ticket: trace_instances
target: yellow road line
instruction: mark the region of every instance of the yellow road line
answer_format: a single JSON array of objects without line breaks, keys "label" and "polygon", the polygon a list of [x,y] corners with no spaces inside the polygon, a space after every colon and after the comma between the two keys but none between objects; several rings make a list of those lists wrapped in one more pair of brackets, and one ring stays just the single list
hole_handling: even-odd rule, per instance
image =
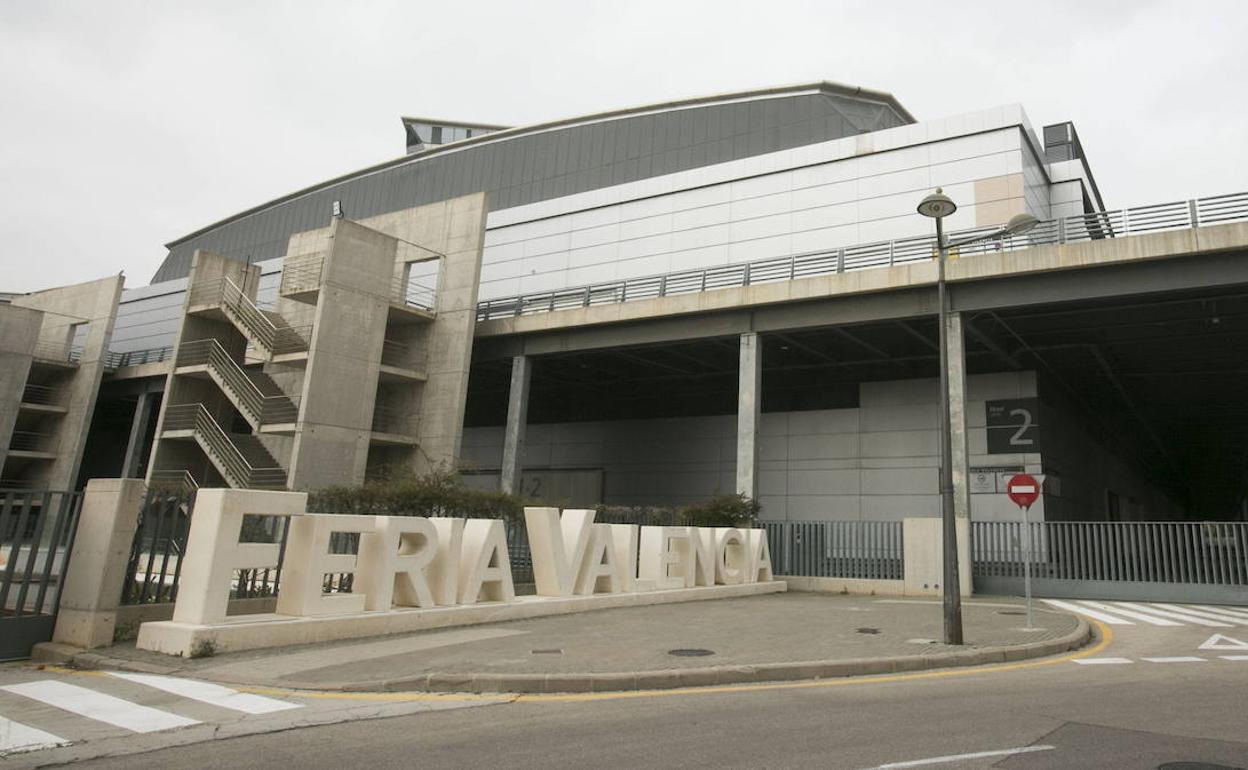
[{"label": "yellow road line", "polygon": [[[514,702],[544,703],[561,702],[580,702],[638,698],[669,697],[836,687],[904,682],[1009,672],[1059,664],[1100,654],[1112,644],[1114,637],[1112,629],[1104,623],[1093,619],[1101,638],[1094,646],[1066,655],[1034,661],[936,670],[903,674],[862,676],[794,682],[781,682],[735,685],[723,685],[669,689],[569,694],[496,694],[396,692],[390,693],[312,691],[265,687],[239,686],[234,689],[252,694],[330,700],[350,700],[370,702],[427,702],[476,701],[497,703]],[[57,666],[45,666],[43,670],[56,673],[103,676],[105,672],[70,669]]]}]

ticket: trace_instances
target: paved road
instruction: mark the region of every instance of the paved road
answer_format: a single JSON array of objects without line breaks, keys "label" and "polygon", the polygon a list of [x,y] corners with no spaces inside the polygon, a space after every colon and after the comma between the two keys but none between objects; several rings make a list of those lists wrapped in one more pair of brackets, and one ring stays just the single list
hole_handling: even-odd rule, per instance
[{"label": "paved road", "polygon": [[[543,767],[868,767],[1156,768],[1168,762],[1201,762],[1248,769],[1248,648],[1248,610],[1077,602],[1074,607],[1100,623],[1112,636],[1081,656],[988,667],[860,679],[627,695],[526,696],[480,709],[481,701],[382,701],[316,700],[269,693],[260,696],[301,708],[238,717],[234,726],[286,719],[303,710],[338,710],[323,717],[335,724],[212,741],[82,763],[87,768],[177,767],[238,769],[296,763],[305,767]],[[132,689],[129,700],[206,723],[220,717],[221,704],[197,702],[201,712],[191,712],[182,695],[156,690],[163,702]],[[180,740],[203,725],[116,739],[115,751],[149,749]],[[92,689],[153,687],[109,676],[31,672]],[[0,768],[48,763],[75,745],[0,759]],[[17,719],[5,706],[27,696],[0,689],[0,714]],[[397,705],[414,713],[373,720]],[[54,732],[46,714],[28,722]]]}]

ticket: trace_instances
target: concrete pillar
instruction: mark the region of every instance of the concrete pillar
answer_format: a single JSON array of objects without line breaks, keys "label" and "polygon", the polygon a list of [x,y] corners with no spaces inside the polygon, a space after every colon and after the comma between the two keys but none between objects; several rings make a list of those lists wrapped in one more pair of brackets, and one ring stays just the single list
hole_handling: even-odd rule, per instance
[{"label": "concrete pillar", "polygon": [[111,646],[127,566],[145,491],[144,481],[137,479],[92,479],[87,485],[73,548],[65,568],[65,581],[52,641],[84,648]]},{"label": "concrete pillar", "polygon": [[761,411],[761,348],[757,332],[741,334],[740,342],[736,469],[736,492],[756,499],[758,495],[757,483],[758,469],[758,442],[757,437]]},{"label": "concrete pillar", "polygon": [[151,411],[151,393],[146,391],[139,394],[124,457],[121,476],[125,478],[138,478],[139,465]]},{"label": "concrete pillar", "polygon": [[949,367],[948,378],[950,394],[950,405],[952,448],[952,473],[954,492],[954,508],[956,517],[960,519],[970,519],[969,460],[967,433],[967,389],[965,343],[963,318],[961,312],[951,312],[948,316]]},{"label": "concrete pillar", "polygon": [[[936,517],[906,518],[903,522],[903,577],[905,594],[917,596],[925,595],[938,596],[942,594],[941,584],[943,579],[943,544],[942,521]],[[959,587],[961,596],[970,596],[972,592],[972,582],[970,548],[970,520],[958,518],[956,524],[958,541]]]},{"label": "concrete pillar", "polygon": [[502,464],[500,475],[500,488],[504,493],[515,494],[519,489],[521,483],[524,447],[531,379],[531,363],[528,356],[520,355],[513,358],[507,420],[505,431]]},{"label": "concrete pillar", "polygon": [[32,364],[34,350],[39,338],[43,315],[40,311],[0,304],[0,470],[3,466]]}]

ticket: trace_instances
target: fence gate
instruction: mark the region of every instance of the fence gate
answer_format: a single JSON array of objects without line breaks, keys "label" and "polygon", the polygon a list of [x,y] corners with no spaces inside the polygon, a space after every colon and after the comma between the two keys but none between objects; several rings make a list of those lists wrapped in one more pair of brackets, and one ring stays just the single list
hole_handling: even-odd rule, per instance
[{"label": "fence gate", "polygon": [[1248,604],[1248,522],[1034,522],[1030,524],[1031,554],[1023,553],[1022,522],[973,522],[973,577],[976,592],[1018,595],[1023,591],[1024,561],[1030,561],[1034,594],[1056,598],[1075,598]]},{"label": "fence gate", "polygon": [[51,640],[66,567],[72,548],[82,501],[82,492],[0,490],[0,661],[27,658],[34,644]]}]

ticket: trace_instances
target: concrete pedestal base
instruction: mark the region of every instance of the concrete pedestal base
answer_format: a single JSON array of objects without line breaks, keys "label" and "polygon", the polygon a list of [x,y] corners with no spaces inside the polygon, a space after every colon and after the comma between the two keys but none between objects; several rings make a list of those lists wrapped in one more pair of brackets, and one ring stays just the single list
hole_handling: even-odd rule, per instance
[{"label": "concrete pedestal base", "polygon": [[178,656],[192,656],[392,634],[573,613],[613,608],[741,597],[784,592],[788,588],[783,580],[760,583],[723,585],[644,592],[565,597],[523,596],[508,602],[494,602],[423,609],[419,608],[313,617],[298,617],[264,614],[231,617],[219,624],[199,625],[169,621],[143,623],[137,639],[138,648]]}]

